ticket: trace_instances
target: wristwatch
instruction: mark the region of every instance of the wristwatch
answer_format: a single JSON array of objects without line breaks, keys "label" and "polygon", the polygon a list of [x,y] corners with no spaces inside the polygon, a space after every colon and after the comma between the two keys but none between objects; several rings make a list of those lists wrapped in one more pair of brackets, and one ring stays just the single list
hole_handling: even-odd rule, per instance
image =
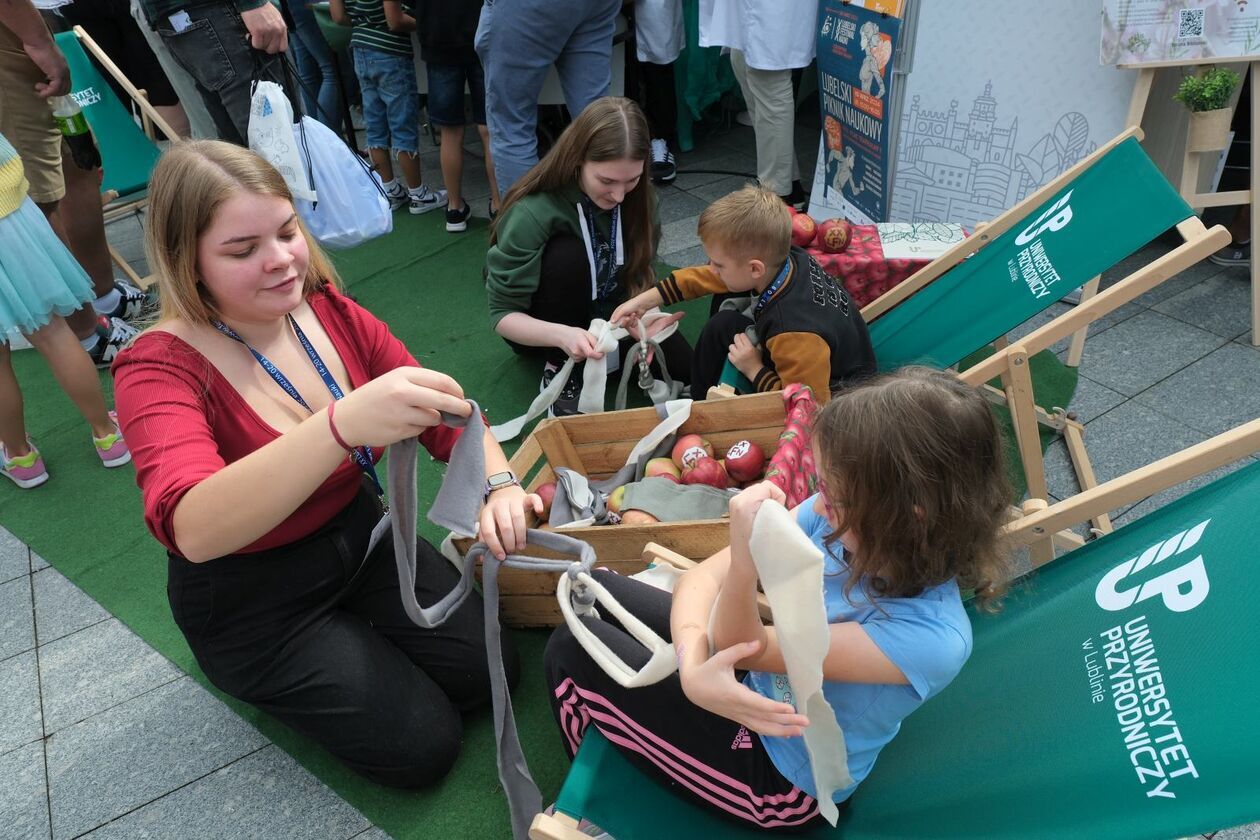
[{"label": "wristwatch", "polygon": [[504,471],[493,474],[487,478],[485,488],[484,495],[487,500],[493,492],[507,487],[520,485],[519,479],[510,471]]}]

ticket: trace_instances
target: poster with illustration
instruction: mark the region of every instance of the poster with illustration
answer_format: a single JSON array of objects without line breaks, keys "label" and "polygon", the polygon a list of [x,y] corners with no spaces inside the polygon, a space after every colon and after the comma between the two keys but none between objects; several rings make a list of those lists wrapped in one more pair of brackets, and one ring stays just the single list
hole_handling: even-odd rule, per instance
[{"label": "poster with illustration", "polygon": [[823,136],[809,212],[816,218],[844,217],[854,222],[867,224],[886,220],[887,207],[892,61],[901,20],[843,0],[823,0],[819,14],[818,66]]},{"label": "poster with illustration", "polygon": [[1252,57],[1260,55],[1260,3],[1246,0],[1103,0],[1102,20],[1101,64],[1139,64],[1147,62],[1184,61],[1206,58],[1235,57]]}]

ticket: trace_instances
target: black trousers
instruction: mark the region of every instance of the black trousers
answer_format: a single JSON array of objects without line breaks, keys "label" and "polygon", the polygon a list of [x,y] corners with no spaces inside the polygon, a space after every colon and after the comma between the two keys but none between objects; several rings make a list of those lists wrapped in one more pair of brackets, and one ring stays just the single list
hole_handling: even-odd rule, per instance
[{"label": "black trousers", "polygon": [[697,341],[692,362],[692,393],[694,398],[703,400],[710,387],[718,384],[729,353],[729,349],[735,337],[755,322],[750,318],[734,310],[715,311],[702,330]]},{"label": "black trousers", "polygon": [[[564,624],[550,636],[544,659],[552,706],[568,755],[574,756],[588,727],[595,726],[629,762],[682,797],[744,825],[790,833],[815,826],[821,821],[816,800],[779,774],[757,735],[739,724],[693,705],[685,696],[677,673],[653,685],[630,689],[622,688],[595,663]],[[593,574],[623,606],[665,639],[669,639],[670,593],[603,569]],[[648,652],[611,617],[605,621],[584,619],[593,632],[626,663],[637,669],[648,661]]]},{"label": "black trousers", "polygon": [[[296,543],[260,553],[227,556],[197,565],[171,554],[169,561],[168,593],[174,617],[208,679],[225,693],[258,707],[318,743],[355,771],[383,785],[411,788],[432,784],[446,775],[459,753],[462,733],[461,713],[487,703],[490,696],[481,597],[474,592],[445,625],[428,631],[413,625],[402,608],[391,538],[387,535],[369,557],[365,555],[369,535],[380,514],[379,504],[370,492],[363,492],[322,530]],[[424,606],[432,605],[455,585],[459,572],[428,543],[418,539],[416,598]],[[504,635],[504,664],[510,686],[519,679],[519,660],[508,636]]]},{"label": "black trousers", "polygon": [[[526,314],[540,320],[577,327],[586,328],[594,318],[609,314],[598,309],[599,302],[591,299],[590,268],[584,243],[578,236],[558,235],[551,238],[544,247],[540,269],[540,281]],[[668,370],[673,378],[684,383],[691,383],[691,347],[681,333],[676,332],[660,344]],[[567,357],[563,350],[553,347],[531,347],[507,340],[514,351],[521,354],[538,356],[555,365],[563,365]],[[618,352],[623,360],[634,340],[628,338],[621,341]]]}]

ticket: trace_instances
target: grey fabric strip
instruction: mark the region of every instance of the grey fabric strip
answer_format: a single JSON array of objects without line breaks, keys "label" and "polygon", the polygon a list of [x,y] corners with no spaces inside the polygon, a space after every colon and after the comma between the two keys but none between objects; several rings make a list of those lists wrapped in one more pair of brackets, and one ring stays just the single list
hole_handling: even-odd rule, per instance
[{"label": "grey fabric strip", "polygon": [[[528,530],[527,543],[577,558],[577,562],[511,555],[499,562],[482,543],[475,544],[464,559],[460,581],[452,591],[428,608],[421,607],[415,597],[416,559],[416,459],[418,440],[409,439],[390,446],[388,478],[390,513],[376,525],[368,548],[371,552],[387,530],[392,530],[403,607],[413,622],[426,629],[441,625],[471,592],[477,560],[482,559],[486,649],[491,687],[500,780],[508,799],[514,840],[527,840],[530,822],[542,809],[541,795],[531,776],[519,742],[502,660],[498,602],[497,572],[501,565],[540,571],[570,573],[589,572],[596,558],[590,545],[560,533]],[[484,418],[474,401],[468,419],[443,415],[444,424],[465,430],[453,450],[443,485],[427,518],[459,534],[474,535],[484,492]]]}]

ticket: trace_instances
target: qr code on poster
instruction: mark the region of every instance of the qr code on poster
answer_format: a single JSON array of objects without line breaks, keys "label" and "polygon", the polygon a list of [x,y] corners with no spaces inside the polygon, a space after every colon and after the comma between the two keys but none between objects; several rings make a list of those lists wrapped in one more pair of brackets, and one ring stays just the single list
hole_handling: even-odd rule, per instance
[{"label": "qr code on poster", "polygon": [[1179,10],[1178,39],[1201,38],[1204,33],[1205,9],[1201,8]]}]

